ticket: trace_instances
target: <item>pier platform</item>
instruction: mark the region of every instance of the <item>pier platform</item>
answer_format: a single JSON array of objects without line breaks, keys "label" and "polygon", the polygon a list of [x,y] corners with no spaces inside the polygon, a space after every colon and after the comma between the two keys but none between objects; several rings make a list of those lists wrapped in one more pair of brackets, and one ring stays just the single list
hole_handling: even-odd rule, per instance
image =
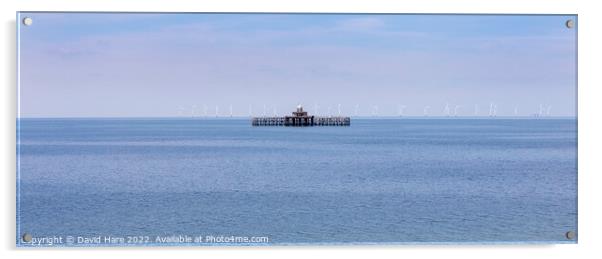
[{"label": "pier platform", "polygon": [[335,117],[321,117],[310,115],[303,110],[302,106],[299,105],[296,111],[292,113],[292,116],[274,117],[253,117],[251,121],[252,126],[291,126],[295,127],[316,126],[350,126],[351,121],[349,117],[343,117],[339,116]]}]

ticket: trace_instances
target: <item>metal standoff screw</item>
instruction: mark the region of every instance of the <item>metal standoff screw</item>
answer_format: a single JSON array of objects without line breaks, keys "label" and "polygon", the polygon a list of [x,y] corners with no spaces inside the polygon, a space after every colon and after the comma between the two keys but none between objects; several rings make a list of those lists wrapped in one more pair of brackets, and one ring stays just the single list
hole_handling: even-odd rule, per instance
[{"label": "metal standoff screw", "polygon": [[570,240],[574,239],[575,237],[575,232],[571,231],[569,231],[565,233],[565,237]]},{"label": "metal standoff screw", "polygon": [[570,29],[574,27],[574,21],[572,19],[568,19],[570,20],[567,20],[565,24],[566,26],[566,27]]},{"label": "metal standoff screw", "polygon": [[28,26],[32,25],[33,21],[33,19],[29,17],[25,17],[22,21],[24,25]]},{"label": "metal standoff screw", "polygon": [[23,234],[22,239],[24,242],[31,242],[32,240],[32,235],[28,233],[24,233],[26,234]]}]

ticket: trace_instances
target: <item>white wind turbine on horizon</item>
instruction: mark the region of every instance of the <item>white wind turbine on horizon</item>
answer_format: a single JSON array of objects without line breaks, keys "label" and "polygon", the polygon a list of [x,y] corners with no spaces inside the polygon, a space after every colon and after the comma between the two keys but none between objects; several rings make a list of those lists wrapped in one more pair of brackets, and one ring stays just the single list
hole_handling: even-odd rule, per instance
[{"label": "white wind turbine on horizon", "polygon": [[374,105],[373,107],[372,116],[377,117],[379,116],[378,109],[378,105]]},{"label": "white wind turbine on horizon", "polygon": [[406,107],[405,105],[399,105],[398,108],[398,116],[401,117],[404,115],[404,111]]},{"label": "white wind turbine on horizon", "polygon": [[446,103],[445,106],[444,111],[444,115],[448,117],[450,116],[450,110],[449,103]]},{"label": "white wind turbine on horizon", "polygon": [[197,108],[196,104],[193,104],[191,108],[191,115],[193,118],[197,116],[196,114],[196,110]]},{"label": "white wind turbine on horizon", "polygon": [[497,105],[492,102],[490,104],[489,115],[487,116],[491,117],[495,117],[497,114]]}]

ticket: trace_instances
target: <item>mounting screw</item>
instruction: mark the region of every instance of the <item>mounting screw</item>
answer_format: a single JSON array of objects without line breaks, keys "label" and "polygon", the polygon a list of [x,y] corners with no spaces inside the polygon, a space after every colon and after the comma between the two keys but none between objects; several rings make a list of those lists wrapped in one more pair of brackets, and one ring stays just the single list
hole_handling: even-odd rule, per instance
[{"label": "mounting screw", "polygon": [[575,237],[575,232],[571,231],[569,231],[565,233],[565,237],[570,240],[574,239]]},{"label": "mounting screw", "polygon": [[26,234],[23,234],[22,239],[23,241],[28,243],[32,241],[32,235],[28,233],[24,233]]},{"label": "mounting screw", "polygon": [[24,25],[28,26],[32,25],[33,21],[33,19],[29,17],[25,17],[22,21]]},{"label": "mounting screw", "polygon": [[570,29],[574,27],[574,21],[571,19],[570,19],[565,22],[565,26]]}]

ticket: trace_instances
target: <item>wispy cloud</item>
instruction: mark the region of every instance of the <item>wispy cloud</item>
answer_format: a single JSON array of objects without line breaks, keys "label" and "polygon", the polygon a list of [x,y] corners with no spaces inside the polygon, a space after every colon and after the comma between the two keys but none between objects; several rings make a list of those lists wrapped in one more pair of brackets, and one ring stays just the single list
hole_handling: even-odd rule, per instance
[{"label": "wispy cloud", "polygon": [[385,27],[385,22],[381,18],[373,17],[360,17],[358,18],[346,18],[336,23],[336,28],[344,30],[371,30],[380,29]]}]

